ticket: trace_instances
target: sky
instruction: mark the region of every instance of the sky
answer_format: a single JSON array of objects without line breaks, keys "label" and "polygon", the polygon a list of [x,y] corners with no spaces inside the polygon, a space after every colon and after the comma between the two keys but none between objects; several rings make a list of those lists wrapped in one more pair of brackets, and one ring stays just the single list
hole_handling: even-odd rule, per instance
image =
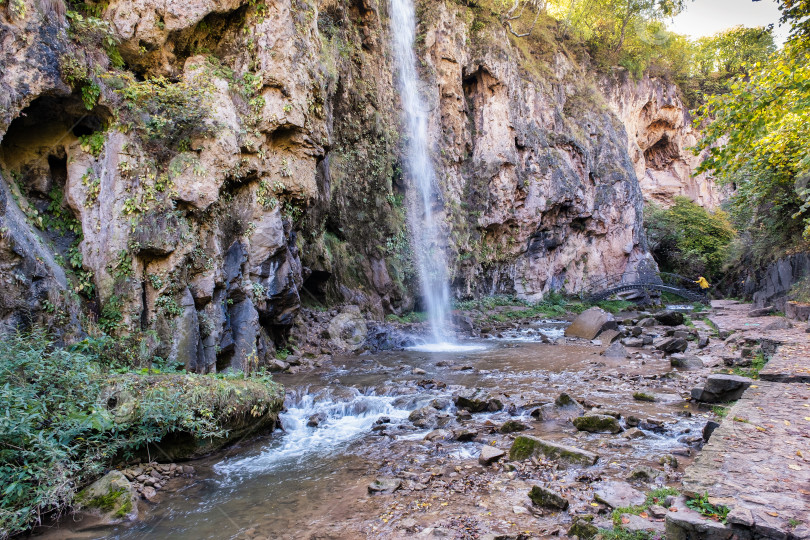
[{"label": "sky", "polygon": [[739,25],[750,27],[774,24],[774,36],[777,44],[782,44],[787,36],[788,28],[777,26],[780,15],[776,0],[761,0],[757,2],[750,0],[688,0],[685,12],[674,18],[673,22],[668,25],[671,31],[697,38],[711,35],[728,28]]}]

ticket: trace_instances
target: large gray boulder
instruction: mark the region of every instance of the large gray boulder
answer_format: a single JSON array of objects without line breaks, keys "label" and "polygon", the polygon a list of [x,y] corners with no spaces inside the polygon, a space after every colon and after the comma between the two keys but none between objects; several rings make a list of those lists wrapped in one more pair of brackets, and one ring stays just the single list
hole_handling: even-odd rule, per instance
[{"label": "large gray boulder", "polygon": [[732,401],[739,399],[747,388],[751,385],[752,379],[740,376],[721,374],[713,374],[708,377],[704,386],[694,388],[691,393],[692,399],[703,402],[716,403]]},{"label": "large gray boulder", "polygon": [[656,321],[665,326],[678,326],[684,324],[685,318],[683,313],[674,311],[663,311],[665,312],[656,313],[654,317]]},{"label": "large gray boulder", "polygon": [[593,307],[580,314],[565,331],[565,337],[577,337],[589,340],[593,339],[604,329],[605,325],[614,322],[613,316],[609,313],[598,307]]}]

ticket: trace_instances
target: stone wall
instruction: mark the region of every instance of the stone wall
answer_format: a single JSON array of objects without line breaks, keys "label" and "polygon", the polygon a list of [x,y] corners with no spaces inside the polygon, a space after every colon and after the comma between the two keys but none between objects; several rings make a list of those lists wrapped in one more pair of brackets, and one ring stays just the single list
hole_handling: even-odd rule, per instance
[{"label": "stone wall", "polygon": [[[389,48],[387,6],[372,0],[287,0],[162,3],[151,0],[114,0],[88,28],[68,20],[61,0],[26,0],[22,11],[0,6],[0,176],[0,276],[10,292],[0,303],[0,321],[7,329],[38,325],[148,336],[150,351],[202,372],[267,365],[295,325],[300,307],[353,303],[374,318],[419,308],[404,208],[411,191],[400,170],[400,117]],[[435,205],[447,233],[454,295],[465,298],[503,292],[537,300],[555,289],[575,293],[590,276],[621,273],[650,258],[642,229],[642,191],[637,178],[638,160],[625,129],[628,111],[642,101],[652,104],[647,130],[671,98],[652,90],[617,112],[609,104],[622,85],[606,90],[565,49],[530,55],[496,23],[473,29],[471,11],[452,2],[421,2],[418,40],[433,153],[441,188]],[[177,141],[168,137],[192,112],[203,114]],[[156,98],[177,107],[166,117],[153,108]],[[165,76],[145,93],[139,84]],[[109,37],[118,39],[117,55],[108,48]]]},{"label": "stone wall", "polygon": [[724,190],[714,182],[713,178],[705,173],[693,176],[696,169],[705,157],[705,151],[697,156],[692,151],[699,138],[699,132],[694,128],[689,110],[680,97],[677,86],[661,79],[646,76],[636,82],[626,71],[617,70],[614,76],[603,80],[601,85],[606,94],[611,107],[621,119],[628,134],[628,151],[634,166],[645,199],[666,207],[671,205],[675,196],[684,196],[708,209],[715,209],[725,197]]}]

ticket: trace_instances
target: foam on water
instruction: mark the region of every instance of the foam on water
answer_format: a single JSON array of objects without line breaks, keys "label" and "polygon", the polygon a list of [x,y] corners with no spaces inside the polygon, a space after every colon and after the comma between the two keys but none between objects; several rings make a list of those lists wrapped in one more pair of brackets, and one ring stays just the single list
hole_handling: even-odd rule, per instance
[{"label": "foam on water", "polygon": [[418,352],[441,353],[462,353],[483,351],[489,348],[485,345],[478,344],[472,345],[462,345],[454,343],[441,342],[439,343],[435,343],[423,344],[407,347],[406,350]]},{"label": "foam on water", "polygon": [[[367,433],[381,417],[389,417],[392,422],[407,419],[410,409],[396,407],[394,403],[398,396],[382,396],[374,394],[364,394],[355,390],[355,395],[345,400],[334,400],[331,396],[322,394],[294,396],[288,399],[286,410],[279,416],[285,432],[283,436],[264,448],[256,455],[227,459],[214,466],[216,472],[228,478],[269,472],[275,468],[305,461],[314,455],[322,454],[336,449]],[[309,419],[316,414],[322,414],[324,418],[317,427],[307,426]]]}]

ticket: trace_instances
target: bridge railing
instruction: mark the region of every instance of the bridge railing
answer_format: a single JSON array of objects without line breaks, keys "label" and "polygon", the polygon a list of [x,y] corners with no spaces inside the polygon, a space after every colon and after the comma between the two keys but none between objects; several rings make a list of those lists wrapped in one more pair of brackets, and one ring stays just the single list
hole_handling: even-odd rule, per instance
[{"label": "bridge railing", "polygon": [[692,300],[707,297],[706,292],[693,280],[681,275],[662,272],[642,271],[627,272],[619,274],[596,277],[587,282],[583,290],[583,297],[601,296],[613,290],[618,289],[628,290],[632,289],[652,291],[667,291],[684,296],[684,298]]}]

